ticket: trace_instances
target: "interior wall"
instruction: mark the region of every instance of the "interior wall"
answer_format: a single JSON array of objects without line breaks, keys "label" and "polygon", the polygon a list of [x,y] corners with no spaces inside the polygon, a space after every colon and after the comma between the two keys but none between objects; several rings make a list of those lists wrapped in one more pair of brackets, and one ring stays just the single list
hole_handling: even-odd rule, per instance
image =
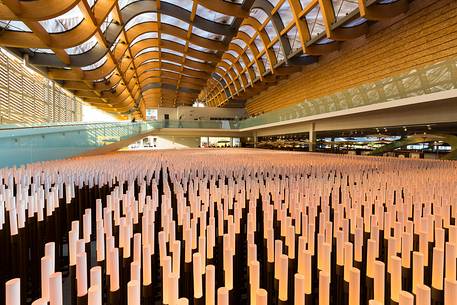
[{"label": "interior wall", "polygon": [[[200,147],[200,137],[195,137],[173,136],[149,136],[149,143],[151,148],[158,149],[173,149],[192,148],[196,148]],[[144,139],[140,139],[140,141],[145,141]]]},{"label": "interior wall", "polygon": [[182,120],[193,120],[197,119],[204,120],[209,120],[212,118],[233,118],[231,119],[239,118],[243,118],[247,116],[247,111],[243,108],[230,108],[208,107],[196,107],[182,106],[177,108],[178,118],[181,116]]},{"label": "interior wall", "polygon": [[417,0],[410,3],[410,8],[407,13],[394,18],[378,22],[370,26],[369,31],[366,35],[353,40],[343,42],[340,50],[319,58],[319,63],[304,67],[303,72],[294,75],[249,100],[246,105],[249,114],[259,114],[301,102],[308,99],[324,96],[363,84],[372,82],[426,65],[457,56],[457,0]]},{"label": "interior wall", "polygon": [[163,121],[165,114],[168,114],[170,120],[179,120],[180,118],[185,121],[194,120],[200,120],[221,119],[233,119],[237,118],[240,119],[246,117],[247,113],[245,109],[241,108],[229,108],[207,107],[200,107],[180,106],[176,108],[170,108],[162,107],[158,108],[158,119]]}]

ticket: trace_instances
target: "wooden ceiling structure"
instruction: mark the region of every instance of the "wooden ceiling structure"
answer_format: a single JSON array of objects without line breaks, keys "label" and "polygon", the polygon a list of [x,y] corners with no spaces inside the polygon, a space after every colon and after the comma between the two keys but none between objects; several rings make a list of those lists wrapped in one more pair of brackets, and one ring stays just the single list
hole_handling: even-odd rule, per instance
[{"label": "wooden ceiling structure", "polygon": [[0,6],[0,46],[6,47],[24,58],[29,63],[45,72],[49,78],[58,81],[62,86],[89,103],[106,111],[141,116],[144,108],[190,105],[197,99],[211,106],[225,107],[244,106],[244,101],[291,74],[300,71],[303,65],[315,63],[321,55],[337,50],[341,41],[358,37],[366,33],[370,21],[388,18],[408,10],[409,0],[159,0],[39,0],[30,1],[3,0]]},{"label": "wooden ceiling structure", "polygon": [[125,0],[38,0],[31,1],[4,0],[0,6],[0,17],[2,29],[0,33],[0,46],[6,47],[21,56],[26,57],[30,64],[45,71],[49,78],[60,82],[62,86],[92,104],[109,112],[138,114],[142,104],[147,107],[188,105],[193,103],[211,75],[244,18],[248,16],[253,0],[236,1],[190,0],[141,0],[137,1]]},{"label": "wooden ceiling structure", "polygon": [[320,56],[336,51],[340,48],[343,41],[357,38],[367,33],[370,25],[377,21],[394,17],[407,11],[412,0],[256,0],[251,8],[250,17],[245,19],[239,29],[238,33],[233,39],[208,83],[199,96],[200,100],[211,106],[224,107],[231,104],[238,104],[243,102],[296,72],[300,72],[305,65],[317,63]]}]

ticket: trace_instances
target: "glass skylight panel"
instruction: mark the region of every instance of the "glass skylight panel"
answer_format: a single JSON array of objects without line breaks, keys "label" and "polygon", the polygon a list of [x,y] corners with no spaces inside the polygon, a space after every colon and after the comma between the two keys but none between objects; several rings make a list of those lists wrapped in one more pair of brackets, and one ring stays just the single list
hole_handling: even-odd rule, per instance
[{"label": "glass skylight panel", "polygon": [[291,9],[287,0],[282,5],[278,11],[278,15],[279,14],[284,25],[285,26],[290,23],[293,19],[293,17]]},{"label": "glass skylight panel", "polygon": [[250,83],[251,85],[251,81],[250,76],[247,70],[244,74],[246,79],[248,82],[248,85],[246,85],[246,87],[249,86]]},{"label": "glass skylight panel", "polygon": [[267,13],[266,13],[261,9],[255,8],[250,10],[250,16],[257,20],[262,24],[265,22],[268,17]]},{"label": "glass skylight panel", "polygon": [[347,15],[353,11],[358,9],[358,3],[350,0],[332,0],[335,14],[337,20]]},{"label": "glass skylight panel", "polygon": [[256,78],[260,76],[260,73],[258,68],[257,65],[253,64],[252,66],[255,73],[255,76]]},{"label": "glass skylight panel", "polygon": [[253,61],[254,57],[254,56],[250,48],[247,48],[245,51],[246,54],[251,62]]},{"label": "glass skylight panel", "polygon": [[95,36],[91,37],[91,38],[80,45],[70,48],[64,50],[68,53],[68,54],[73,55],[81,54],[91,49],[97,44],[97,40]]},{"label": "glass skylight panel", "polygon": [[231,43],[235,44],[242,48],[243,50],[246,46],[246,42],[245,44],[244,40],[238,39],[233,39]]},{"label": "glass skylight panel", "polygon": [[325,31],[325,26],[324,28],[320,6],[316,5],[306,16],[308,27],[311,38],[313,38]]},{"label": "glass skylight panel", "polygon": [[252,38],[255,35],[256,31],[253,27],[246,25],[244,25],[239,28],[239,31],[241,31],[245,33],[250,37]]},{"label": "glass skylight panel", "polygon": [[48,20],[38,21],[48,33],[57,33],[64,32],[68,30],[72,29],[78,25],[84,19],[83,15],[78,6],[76,6],[66,13],[60,16]]},{"label": "glass skylight panel", "polygon": [[201,72],[206,72],[199,69],[192,67],[188,66],[184,64],[183,67],[190,70]]},{"label": "glass skylight panel", "polygon": [[[300,0],[300,3],[303,9],[307,7],[309,4],[313,2],[313,0]],[[336,1],[340,1],[342,0],[338,0]],[[334,1],[336,0],[332,0]]]},{"label": "glass skylight panel", "polygon": [[141,65],[143,65],[153,62],[158,62],[160,61],[156,58],[151,58],[153,59],[149,59],[141,63]]},{"label": "glass skylight panel", "polygon": [[170,70],[162,68],[161,70],[163,71],[172,72],[170,73],[180,74],[187,77],[194,78],[200,78],[198,77],[197,77],[187,74],[184,72],[179,72],[172,70]]},{"label": "glass skylight panel", "polygon": [[50,54],[55,54],[51,49],[47,49],[35,48],[31,48],[30,50],[35,53]]},{"label": "glass skylight panel", "polygon": [[268,35],[270,41],[274,39],[278,34],[275,29],[271,20],[267,23],[267,24],[264,29]]},{"label": "glass skylight panel", "polygon": [[170,35],[169,34],[161,33],[161,39],[175,42],[179,44],[184,45],[186,44],[186,40]]},{"label": "glass skylight panel", "polygon": [[191,11],[192,10],[193,2],[192,0],[161,0],[161,2],[165,2],[170,3],[183,8],[189,11]]},{"label": "glass skylight panel", "polygon": [[121,9],[130,4],[131,3],[138,1],[140,0],[118,0],[118,4],[120,9]]},{"label": "glass skylight panel", "polygon": [[140,23],[147,22],[156,22],[157,20],[157,14],[155,13],[144,13],[139,15],[138,15],[130,20],[125,26],[125,31],[126,31],[132,27]]},{"label": "glass skylight panel", "polygon": [[277,61],[278,62],[284,60],[284,54],[282,48],[280,47],[280,43],[278,40],[273,46],[273,50],[276,55]]},{"label": "glass skylight panel", "polygon": [[186,54],[186,58],[187,58],[194,61],[202,63],[208,63],[205,61],[200,59],[187,55]]},{"label": "glass skylight panel", "polygon": [[159,22],[175,26],[182,29],[187,31],[189,27],[189,23],[186,22],[174,17],[168,15],[162,14],[161,17],[161,21]]},{"label": "glass skylight panel", "polygon": [[109,14],[103,22],[100,27],[101,31],[104,32],[105,32],[107,28],[112,21],[113,19],[111,11]]},{"label": "glass skylight panel", "polygon": [[262,41],[258,35],[255,40],[254,41],[254,42],[256,46],[260,53],[264,48],[264,45]]},{"label": "glass skylight panel", "polygon": [[271,68],[270,63],[267,57],[266,58],[266,54],[263,54],[261,58],[262,61],[264,65],[266,71],[270,70]]},{"label": "glass skylight panel", "polygon": [[[231,73],[227,73],[227,70],[226,73],[226,77],[227,75],[230,80],[233,85],[235,83],[233,78],[232,77]],[[236,90],[236,85],[235,88]]]},{"label": "glass skylight panel", "polygon": [[240,64],[243,70],[247,69],[247,67],[244,61],[243,59],[242,61],[241,57],[239,61],[238,61]]},{"label": "glass skylight panel", "polygon": [[182,64],[178,63],[175,63],[177,62],[162,59],[161,62],[173,65],[177,67],[178,67]]},{"label": "glass skylight panel", "polygon": [[148,39],[154,39],[158,38],[158,33],[156,32],[146,32],[148,33],[144,33],[136,37],[130,44],[130,46],[131,46],[143,40]]},{"label": "glass skylight panel", "polygon": [[197,8],[196,14],[201,17],[211,21],[223,24],[232,24],[233,21],[235,17],[226,15],[210,10],[205,7],[201,5],[198,5]]},{"label": "glass skylight panel", "polygon": [[295,25],[291,30],[288,31],[287,36],[288,39],[291,46],[292,50],[300,49],[301,47],[301,43],[299,34]]},{"label": "glass skylight panel", "polygon": [[179,56],[184,56],[184,54],[180,52],[177,52],[177,51],[165,48],[162,48],[161,51],[164,52]]},{"label": "glass skylight panel", "polygon": [[6,20],[0,20],[0,27],[5,29],[8,30],[13,31],[28,32],[32,32],[22,21]]},{"label": "glass skylight panel", "polygon": [[118,36],[112,45],[111,44],[110,50],[113,51],[119,42],[120,40],[120,36]]},{"label": "glass skylight panel", "polygon": [[232,62],[226,58],[223,58],[222,61],[223,61],[229,65],[230,67],[232,64]]},{"label": "glass skylight panel", "polygon": [[232,50],[228,50],[225,52],[235,57],[236,58],[238,58],[239,54],[236,52]]},{"label": "glass skylight panel", "polygon": [[221,74],[219,73],[221,72],[216,71],[214,72],[213,73],[213,74],[219,76],[216,78],[212,78],[217,82],[222,86],[223,86],[220,81],[222,79],[223,79]]},{"label": "glass skylight panel", "polygon": [[219,35],[200,29],[195,26],[193,26],[192,29],[192,33],[204,38],[220,41],[224,39],[226,37],[223,35]]},{"label": "glass skylight panel", "polygon": [[214,53],[214,50],[203,47],[190,43],[189,42],[189,47],[195,50],[197,50],[203,52],[210,53]]},{"label": "glass skylight panel", "polygon": [[281,0],[267,0],[274,6],[276,6],[280,1]]},{"label": "glass skylight panel", "polygon": [[136,58],[137,57],[141,55],[142,54],[149,52],[156,52],[160,50],[156,47],[148,47],[150,48],[146,48],[137,53],[134,57]]},{"label": "glass skylight panel", "polygon": [[88,66],[83,67],[80,69],[85,70],[93,70],[98,68],[102,66],[107,60],[107,56],[103,56],[100,60],[95,63]]}]

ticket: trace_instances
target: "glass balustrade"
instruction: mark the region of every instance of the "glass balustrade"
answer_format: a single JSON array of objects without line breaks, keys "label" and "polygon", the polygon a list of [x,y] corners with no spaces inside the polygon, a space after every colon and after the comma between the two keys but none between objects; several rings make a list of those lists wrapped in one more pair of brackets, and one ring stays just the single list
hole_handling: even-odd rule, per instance
[{"label": "glass balustrade", "polygon": [[136,122],[84,123],[36,123],[32,124],[28,123],[9,125],[0,125],[0,167],[18,165],[31,162],[59,159],[77,155],[89,150],[97,148],[123,140],[155,129],[170,128],[203,129],[237,129],[238,122],[222,121],[176,121],[168,120],[166,121]]}]

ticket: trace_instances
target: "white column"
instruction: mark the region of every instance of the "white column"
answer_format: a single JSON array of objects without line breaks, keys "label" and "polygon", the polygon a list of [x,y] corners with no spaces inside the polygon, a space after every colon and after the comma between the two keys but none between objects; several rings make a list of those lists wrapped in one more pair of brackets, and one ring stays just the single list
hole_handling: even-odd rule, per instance
[{"label": "white column", "polygon": [[315,151],[316,141],[315,123],[311,123],[309,131],[309,151],[311,152]]}]

